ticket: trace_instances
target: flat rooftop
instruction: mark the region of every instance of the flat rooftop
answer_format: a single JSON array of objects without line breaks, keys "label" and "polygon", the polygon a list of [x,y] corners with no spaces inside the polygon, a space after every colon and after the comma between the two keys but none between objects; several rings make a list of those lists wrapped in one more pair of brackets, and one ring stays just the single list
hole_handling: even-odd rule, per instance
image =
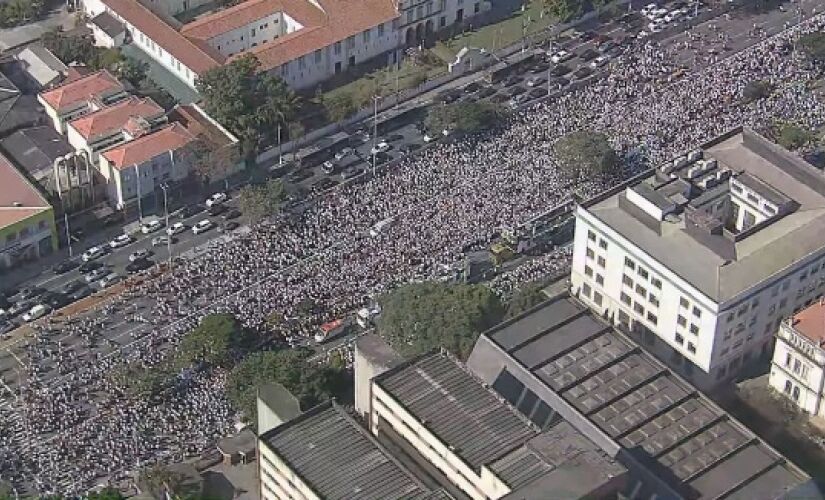
[{"label": "flat rooftop", "polygon": [[[636,182],[648,185],[643,189],[634,191],[645,193],[653,188],[657,195],[663,194],[681,206],[710,203],[726,189],[728,176],[753,190],[769,202],[786,207],[790,201],[794,206],[752,229],[728,238],[712,233],[702,240],[687,229],[686,212],[677,211],[660,221],[647,220],[627,208],[624,191],[620,188],[581,205],[580,209],[607,225],[627,241],[628,245],[638,247],[716,302],[732,301],[752,286],[766,280],[802,259],[821,250],[825,243],[819,236],[825,231],[825,175],[804,160],[747,129],[739,129],[701,147],[705,161],[713,162],[714,166],[699,177],[719,175],[711,183],[700,187],[699,178],[688,180],[691,165],[687,164],[665,175],[658,169]],[[701,213],[694,219],[701,224],[713,224],[713,217],[702,219]]]},{"label": "flat rooftop", "polygon": [[795,331],[815,344],[820,347],[825,346],[825,302],[822,299],[790,317],[788,321]]},{"label": "flat rooftop", "polygon": [[554,298],[537,308],[482,335],[474,349],[467,366],[508,400],[517,399],[528,384],[543,400],[581,432],[606,448],[627,454],[678,495],[685,498],[779,498],[810,479],[807,475],[660,362],[629,339],[589,312],[588,308],[566,295]]},{"label": "flat rooftop", "polygon": [[322,498],[330,500],[355,498],[369,500],[448,498],[441,491],[429,491],[420,482],[398,463],[342,408],[334,403],[326,403],[316,407],[260,436],[260,440],[289,465],[294,472],[316,493]]}]

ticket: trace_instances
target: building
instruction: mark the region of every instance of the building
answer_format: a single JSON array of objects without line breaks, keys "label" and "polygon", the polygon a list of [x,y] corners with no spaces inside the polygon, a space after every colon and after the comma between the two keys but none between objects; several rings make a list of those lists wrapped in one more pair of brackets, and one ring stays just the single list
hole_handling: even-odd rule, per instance
[{"label": "building", "polygon": [[5,156],[0,155],[0,271],[11,268],[25,262],[50,254],[58,248],[58,244],[53,209],[35,186],[30,183],[11,163]]},{"label": "building", "polygon": [[47,115],[54,125],[56,131],[65,135],[67,123],[79,117],[101,109],[127,97],[128,93],[122,84],[110,73],[106,69],[75,79],[46,91],[42,92],[38,95],[38,100],[43,106]]},{"label": "building", "polygon": [[48,88],[61,82],[69,75],[69,68],[50,51],[44,47],[41,43],[34,43],[29,45],[17,54],[16,58],[22,69],[33,83],[35,88],[40,89]]},{"label": "building", "polygon": [[[38,102],[35,96],[23,93],[5,73],[0,73],[0,139],[21,129],[38,125],[46,122],[47,118]],[[4,70],[11,69],[6,66]]]},{"label": "building", "polygon": [[143,135],[136,134],[129,142],[110,148],[100,155],[100,172],[106,183],[107,196],[113,206],[120,210],[130,203],[139,203],[139,199],[152,195],[161,184],[183,181],[189,174],[189,161],[185,147],[195,140],[195,136],[179,123],[172,123],[153,132]]},{"label": "building", "polygon": [[261,484],[260,497],[264,500],[302,499],[333,500],[357,498],[361,500],[393,500],[398,499],[423,500],[449,499],[442,491],[430,489],[413,475],[348,414],[346,410],[331,401],[318,406],[260,435],[258,441],[259,476]]},{"label": "building", "polygon": [[566,422],[548,412],[526,416],[493,392],[451,356],[443,352],[424,355],[388,370],[372,379],[370,430],[382,442],[387,442],[406,463],[414,463],[421,474],[425,474],[457,498],[544,500],[551,491],[554,498],[611,498],[625,489],[627,470]]},{"label": "building", "polygon": [[[248,54],[254,54],[260,62],[260,70],[277,74],[295,89],[310,88],[351,67],[369,60],[383,58],[388,63],[396,63],[401,49],[433,38],[437,32],[467,21],[490,8],[490,2],[479,0],[465,5],[462,0],[246,0],[228,8],[197,17],[183,24],[177,19],[206,3],[202,1],[153,2],[145,5],[136,0],[84,0],[83,10],[92,20],[105,13],[124,25],[129,40],[182,81],[194,89],[198,75]],[[103,33],[97,43],[104,45],[111,44],[111,36]]]},{"label": "building", "polygon": [[571,282],[572,292],[597,312],[617,324],[700,387],[711,387],[737,374],[743,365],[759,356],[769,356],[774,334],[781,321],[822,294],[825,272],[825,242],[819,237],[825,229],[825,176],[807,162],[748,129],[737,129],[577,207]]},{"label": "building", "polygon": [[91,29],[97,45],[109,48],[121,47],[126,41],[126,30],[123,24],[113,17],[108,12],[104,11],[88,21],[87,26]]},{"label": "building", "polygon": [[815,417],[825,417],[825,406],[823,402],[823,390],[825,390],[825,302],[821,299],[815,303],[784,320],[778,329],[776,343],[770,371],[769,384],[805,412]]},{"label": "building", "polygon": [[767,499],[788,498],[823,498],[811,478],[669,368],[578,300],[564,293],[480,335],[466,365],[475,375],[526,416],[547,419],[562,418],[629,470],[626,495],[630,498],[706,499],[717,498]]}]

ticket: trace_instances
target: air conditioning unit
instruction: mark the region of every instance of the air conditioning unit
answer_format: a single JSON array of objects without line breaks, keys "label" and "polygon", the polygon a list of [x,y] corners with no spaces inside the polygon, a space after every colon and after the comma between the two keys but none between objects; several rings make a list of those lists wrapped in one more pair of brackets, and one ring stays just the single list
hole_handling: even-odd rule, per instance
[{"label": "air conditioning unit", "polygon": [[724,181],[730,178],[731,176],[731,171],[727,169],[723,169],[725,170],[721,170],[717,171],[715,175],[720,182]]},{"label": "air conditioning unit", "polygon": [[701,150],[695,150],[688,153],[687,157],[687,161],[690,163],[702,159],[703,155],[703,151]]}]

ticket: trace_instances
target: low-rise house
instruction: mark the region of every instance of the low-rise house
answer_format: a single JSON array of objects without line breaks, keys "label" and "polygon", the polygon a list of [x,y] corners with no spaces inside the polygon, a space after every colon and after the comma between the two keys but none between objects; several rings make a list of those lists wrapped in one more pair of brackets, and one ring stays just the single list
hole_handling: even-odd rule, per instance
[{"label": "low-rise house", "polygon": [[51,89],[40,93],[38,99],[45,109],[46,113],[53,123],[56,130],[62,134],[66,133],[66,126],[71,121],[115,103],[125,98],[128,94],[124,86],[108,70],[101,70]]}]

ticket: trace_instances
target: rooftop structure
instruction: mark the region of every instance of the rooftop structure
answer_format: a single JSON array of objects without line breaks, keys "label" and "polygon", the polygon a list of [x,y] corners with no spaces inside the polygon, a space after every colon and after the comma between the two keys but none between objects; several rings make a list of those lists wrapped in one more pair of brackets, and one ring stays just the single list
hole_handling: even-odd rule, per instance
[{"label": "rooftop structure", "polygon": [[1,140],[0,145],[14,163],[23,168],[31,178],[39,182],[52,174],[55,160],[74,152],[74,150],[62,135],[57,133],[52,127],[44,125],[20,130]]},{"label": "rooftop structure", "polygon": [[0,155],[0,196],[0,228],[15,224],[44,211],[49,211],[53,209],[45,198],[15,167],[5,156]]},{"label": "rooftop structure", "polygon": [[60,110],[74,108],[91,100],[102,99],[109,95],[121,93],[125,90],[120,82],[110,73],[106,70],[101,70],[44,92],[40,94],[43,101],[56,110]]},{"label": "rooftop structure", "polygon": [[62,81],[68,75],[68,67],[40,43],[35,43],[29,45],[16,55],[16,59],[22,64],[22,68],[37,85],[40,88],[45,88]]},{"label": "rooftop structure", "polygon": [[194,136],[181,125],[175,122],[156,131],[105,151],[102,155],[108,162],[111,167],[120,170],[142,164],[161,154],[178,150],[194,140]]},{"label": "rooftop structure", "polygon": [[22,93],[18,87],[4,74],[0,72],[0,138],[22,128],[34,126],[45,120],[45,116],[35,97]]},{"label": "rooftop structure", "polygon": [[610,456],[614,456],[632,472],[631,490],[658,495],[663,498],[793,498],[795,494],[811,494],[811,481],[807,475],[659,361],[574,299],[563,294],[481,335],[470,357],[468,367],[502,396],[528,415],[546,406],[600,446]]},{"label": "rooftop structure", "polygon": [[93,141],[97,138],[119,133],[132,122],[155,121],[164,116],[165,110],[149,98],[140,98],[133,96],[115,104],[69,122],[69,134],[72,135],[72,130],[87,142]]}]

